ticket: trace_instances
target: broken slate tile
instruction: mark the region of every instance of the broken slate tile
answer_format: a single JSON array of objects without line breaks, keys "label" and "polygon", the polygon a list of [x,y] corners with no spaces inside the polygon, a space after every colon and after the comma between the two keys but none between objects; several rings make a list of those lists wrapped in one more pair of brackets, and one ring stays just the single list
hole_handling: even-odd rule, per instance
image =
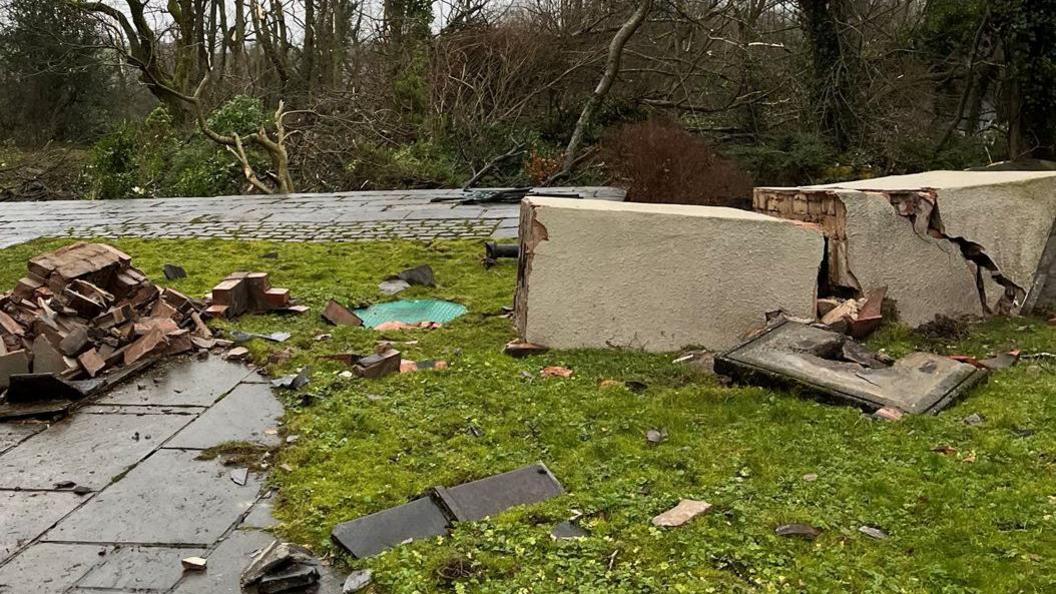
[{"label": "broken slate tile", "polygon": [[245,486],[248,480],[249,472],[248,468],[242,468],[230,471],[229,475],[231,480],[236,484],[240,486]]},{"label": "broken slate tile", "polygon": [[878,528],[870,526],[861,526],[858,530],[863,534],[877,540],[883,540],[888,538],[888,534],[884,531]]},{"label": "broken slate tile", "polygon": [[306,368],[296,375],[289,375],[274,379],[270,383],[271,387],[278,389],[295,390],[299,390],[310,383],[310,370]]},{"label": "broken slate tile", "polygon": [[0,569],[0,592],[7,594],[63,594],[91,569],[103,559],[111,548],[103,545],[36,543],[20,553]]},{"label": "broken slate tile", "polygon": [[788,524],[777,527],[775,530],[775,535],[786,537],[799,537],[809,540],[813,540],[821,534],[822,530],[806,524]]},{"label": "broken slate tile", "polygon": [[75,385],[51,373],[27,374],[12,375],[6,396],[7,401],[12,404],[19,404],[34,403],[44,401],[73,401],[83,399],[86,394]]},{"label": "broken slate tile", "polygon": [[52,525],[78,506],[81,502],[79,497],[69,492],[60,492],[48,491],[42,492],[6,491],[0,493],[0,562],[4,561],[22,546],[39,536]]},{"label": "broken slate tile", "polygon": [[388,280],[384,281],[378,285],[380,292],[389,296],[395,295],[411,287],[411,284],[403,280],[398,279],[394,280]]},{"label": "broken slate tile", "polygon": [[436,494],[456,521],[475,521],[496,515],[514,506],[537,503],[556,497],[564,493],[564,489],[544,464],[536,463],[508,472],[449,488],[439,487],[435,489]]},{"label": "broken slate tile", "polygon": [[275,540],[255,555],[251,563],[246,566],[241,575],[241,584],[245,587],[258,584],[265,580],[269,575],[273,575],[292,565],[313,565],[317,563],[309,551],[295,544]]},{"label": "broken slate tile", "polygon": [[674,507],[654,517],[651,522],[654,526],[661,527],[678,527],[687,523],[699,515],[704,514],[713,507],[708,502],[687,499],[683,499]]},{"label": "broken slate tile", "polygon": [[111,542],[166,545],[171,544],[209,546],[225,533],[253,503],[261,482],[258,477],[250,474],[246,487],[241,487],[226,479],[227,470],[219,460],[204,461],[196,459],[198,452],[161,449],[134,468],[121,480],[111,485],[48,532],[44,538],[50,541]]},{"label": "broken slate tile", "polygon": [[435,279],[435,275],[431,267],[427,264],[423,264],[403,271],[397,275],[397,279],[405,281],[411,285],[426,286],[432,287],[436,285]]},{"label": "broken slate tile", "polygon": [[[123,384],[98,400],[99,404],[182,406],[210,406],[220,397],[229,392],[252,372],[242,365],[224,361],[218,357],[211,356],[203,361],[187,358],[156,366],[147,377],[137,382]],[[146,382],[150,389],[139,390],[137,384]]]},{"label": "broken slate tile", "polygon": [[[97,490],[102,489],[116,476],[144,458],[162,442],[188,422],[188,416],[155,415],[139,417],[128,415],[75,415],[69,419],[57,423],[30,438],[18,447],[0,457],[0,488],[49,489],[57,482],[68,481]],[[154,439],[137,441],[127,438],[137,432],[151,435]]]},{"label": "broken slate tile", "polygon": [[373,579],[372,571],[368,569],[354,571],[348,575],[342,586],[341,594],[354,594],[363,590],[371,584]]},{"label": "broken slate tile", "polygon": [[409,540],[448,535],[448,520],[441,507],[429,497],[424,497],[405,504],[337,525],[333,529],[331,535],[332,540],[345,551],[357,558],[365,558],[375,555]]},{"label": "broken slate tile", "polygon": [[569,521],[565,521],[555,525],[550,534],[551,538],[555,540],[565,540],[585,538],[589,536],[589,532]]},{"label": "broken slate tile", "polygon": [[166,591],[176,584],[183,574],[181,559],[192,556],[205,556],[205,549],[195,549],[156,547],[127,546],[117,548],[107,555],[77,583],[79,588],[107,589],[129,591],[149,590]]},{"label": "broken slate tile", "polygon": [[171,264],[165,264],[163,267],[163,273],[166,279],[170,281],[182,279],[187,277],[187,274],[184,268],[180,266]]},{"label": "broken slate tile", "polygon": [[261,578],[257,591],[261,594],[276,594],[303,591],[316,584],[321,578],[317,567],[309,565],[296,565]]},{"label": "broken slate tile", "polygon": [[261,384],[241,384],[176,435],[165,447],[192,449],[207,449],[230,441],[245,441],[258,443],[268,446],[277,446],[281,441],[277,434],[268,434],[269,430],[276,428],[284,410],[267,385]]}]

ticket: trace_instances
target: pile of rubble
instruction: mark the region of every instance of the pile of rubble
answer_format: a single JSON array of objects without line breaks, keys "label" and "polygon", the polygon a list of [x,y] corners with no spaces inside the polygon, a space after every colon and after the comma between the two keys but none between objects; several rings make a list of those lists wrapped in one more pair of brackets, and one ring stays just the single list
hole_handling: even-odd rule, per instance
[{"label": "pile of rubble", "polygon": [[163,357],[228,346],[231,342],[217,339],[204,322],[211,316],[234,316],[253,311],[275,311],[299,313],[307,309],[292,302],[288,290],[271,288],[267,273],[234,273],[217,286],[204,303],[172,289],[158,287],[133,265],[130,256],[108,245],[79,242],[28,260],[28,272],[11,292],[0,297],[0,420],[31,417],[54,418],[63,415],[78,401],[100,392]]},{"label": "pile of rubble", "polygon": [[[155,286],[142,272],[133,267],[129,255],[104,244],[77,243],[30,259],[27,274],[10,294],[0,295],[0,391],[6,390],[5,414],[16,416],[37,416],[36,411],[46,414],[66,412],[62,401],[75,400],[101,390],[160,357],[213,346],[212,334],[201,319],[202,304],[176,291]],[[60,401],[53,406],[25,406],[44,399]]]}]

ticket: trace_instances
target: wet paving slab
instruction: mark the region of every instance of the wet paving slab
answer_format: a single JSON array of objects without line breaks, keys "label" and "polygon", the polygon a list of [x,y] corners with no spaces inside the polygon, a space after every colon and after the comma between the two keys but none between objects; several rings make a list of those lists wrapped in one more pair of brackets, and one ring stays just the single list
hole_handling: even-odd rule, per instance
[{"label": "wet paving slab", "polygon": [[268,446],[279,446],[278,421],[283,413],[282,405],[276,401],[269,385],[261,384],[242,384],[177,434],[165,447],[189,449],[206,449],[232,442],[250,442]]},{"label": "wet paving slab", "polygon": [[[265,476],[254,471],[234,481],[231,468],[218,459],[202,460],[202,449],[230,441],[255,441],[277,446],[282,407],[265,380],[246,368],[214,358],[202,361],[195,358],[157,367],[74,412],[69,418],[54,424],[0,424],[0,594],[119,592],[239,592],[238,578],[254,553],[274,540],[265,530],[277,524],[270,513],[276,496],[263,490]],[[192,556],[209,559],[206,572],[185,572],[180,560]],[[338,579],[326,572],[322,594],[341,592]]]},{"label": "wet paving slab", "polygon": [[239,522],[258,497],[263,479],[251,472],[245,485],[237,485],[230,477],[230,469],[217,460],[205,461],[197,459],[201,452],[180,450],[159,450],[60,523],[42,538],[47,541],[68,542],[210,545]]},{"label": "wet paving slab", "polygon": [[110,551],[111,547],[97,545],[35,544],[13,558],[0,568],[0,594],[63,594],[98,563]]},{"label": "wet paving slab", "polygon": [[17,447],[0,456],[0,489],[54,489],[56,484],[69,481],[98,491],[129,468],[147,456],[193,419],[183,415],[152,415],[148,416],[118,415],[76,414],[31,437]]},{"label": "wet paving slab", "polygon": [[83,502],[83,497],[68,491],[0,491],[0,562],[4,561],[25,545],[30,542],[75,509]]},{"label": "wet paving slab", "polygon": [[146,374],[133,379],[117,387],[108,394],[97,400],[97,404],[124,405],[180,406],[193,406],[208,407],[237,386],[251,371],[243,366],[223,360],[218,357],[210,357],[203,361],[195,359],[184,359],[173,363],[160,365]]},{"label": "wet paving slab", "polygon": [[184,572],[182,567],[181,560],[189,557],[207,555],[206,549],[159,547],[127,546],[116,548],[107,554],[75,584],[79,589],[133,591],[151,590],[164,592],[172,588],[181,578]]}]

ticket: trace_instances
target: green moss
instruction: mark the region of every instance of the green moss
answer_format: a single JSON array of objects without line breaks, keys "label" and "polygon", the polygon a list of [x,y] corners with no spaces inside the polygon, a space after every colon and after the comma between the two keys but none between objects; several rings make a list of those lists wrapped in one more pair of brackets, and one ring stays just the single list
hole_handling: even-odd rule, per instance
[{"label": "green moss", "polygon": [[[273,480],[282,488],[277,514],[284,537],[327,550],[332,525],[403,502],[435,485],[450,485],[542,460],[560,477],[569,494],[544,504],[516,509],[491,520],[458,526],[450,537],[415,543],[353,565],[373,568],[380,592],[971,592],[1051,591],[1056,588],[1056,409],[1052,363],[1038,358],[997,374],[964,401],[941,414],[891,423],[871,422],[855,410],[752,387],[725,387],[672,362],[672,356],[597,350],[554,352],[519,360],[501,355],[501,346],[513,336],[509,320],[492,315],[510,303],[515,273],[512,263],[485,270],[479,265],[483,249],[476,242],[324,244],[117,240],[156,281],[165,262],[182,264],[190,275],[172,286],[199,295],[234,269],[268,270],[276,283],[317,309],[331,296],[347,302],[381,299],[375,285],[386,275],[421,262],[434,266],[440,287],[414,289],[409,295],[445,298],[466,304],[472,313],[440,330],[391,336],[420,342],[404,348],[406,358],[450,360],[451,369],[365,380],[340,380],[341,365],[318,358],[327,353],[370,350],[378,336],[368,329],[327,327],[316,317],[249,316],[236,325],[253,332],[290,331],[295,335],[287,344],[250,343],[258,363],[276,350],[291,348],[294,358],[272,371],[285,374],[302,365],[312,365],[311,404],[289,397],[285,431],[301,438],[278,453]],[[947,344],[929,343],[903,328],[885,328],[871,343],[897,355],[919,346],[980,356],[1017,346],[1028,352],[1056,350],[1056,330],[1037,319],[1016,319],[975,325],[968,340]],[[648,520],[685,497],[708,500],[716,509],[681,529],[657,530]],[[11,286],[23,271],[26,257],[61,243],[50,241],[0,251],[0,286]],[[590,539],[554,543],[548,536],[551,526],[575,511],[583,512]],[[807,522],[826,530],[814,543],[774,536],[774,527],[789,522]],[[597,387],[602,379],[645,381],[644,393]],[[576,370],[572,379],[541,379],[540,368],[560,364]],[[642,434],[653,427],[668,431],[667,442],[649,447]],[[877,542],[856,531],[863,524],[883,528],[891,537]],[[967,426],[961,420],[974,412],[986,417],[984,425]],[[930,450],[939,445],[953,446],[959,454],[947,457]],[[320,333],[334,334],[331,341],[315,341]]]}]

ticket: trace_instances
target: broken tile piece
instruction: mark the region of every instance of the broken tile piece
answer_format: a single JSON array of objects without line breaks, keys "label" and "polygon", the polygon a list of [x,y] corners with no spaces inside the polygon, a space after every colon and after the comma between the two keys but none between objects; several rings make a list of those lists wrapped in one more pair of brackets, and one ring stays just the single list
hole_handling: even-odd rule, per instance
[{"label": "broken tile piece", "polygon": [[366,569],[355,571],[349,574],[343,584],[341,594],[354,594],[363,590],[371,584],[373,580],[372,570]]},{"label": "broken tile piece", "polygon": [[651,522],[654,526],[661,527],[678,527],[687,523],[699,515],[704,514],[713,507],[708,502],[686,499],[682,499],[675,507],[660,514],[654,517]]},{"label": "broken tile piece", "polygon": [[330,300],[325,307],[321,315],[324,320],[332,325],[358,327],[363,325],[363,321],[359,317],[346,307],[334,300]]},{"label": "broken tile piece", "polygon": [[796,537],[803,538],[807,540],[814,540],[822,533],[821,529],[806,524],[797,523],[781,525],[775,529],[775,534],[779,536],[788,537]]},{"label": "broken tile piece", "polygon": [[184,569],[192,571],[205,571],[207,566],[207,560],[204,558],[195,556],[193,557],[188,557],[181,560],[181,563]]},{"label": "broken tile piece", "polygon": [[550,534],[552,540],[570,540],[586,538],[591,534],[588,531],[576,525],[569,521],[564,521],[554,526]]},{"label": "broken tile piece", "polygon": [[536,463],[508,472],[449,488],[439,487],[435,489],[436,494],[456,521],[475,521],[496,515],[512,507],[541,502],[563,494],[565,490],[544,464]]}]

